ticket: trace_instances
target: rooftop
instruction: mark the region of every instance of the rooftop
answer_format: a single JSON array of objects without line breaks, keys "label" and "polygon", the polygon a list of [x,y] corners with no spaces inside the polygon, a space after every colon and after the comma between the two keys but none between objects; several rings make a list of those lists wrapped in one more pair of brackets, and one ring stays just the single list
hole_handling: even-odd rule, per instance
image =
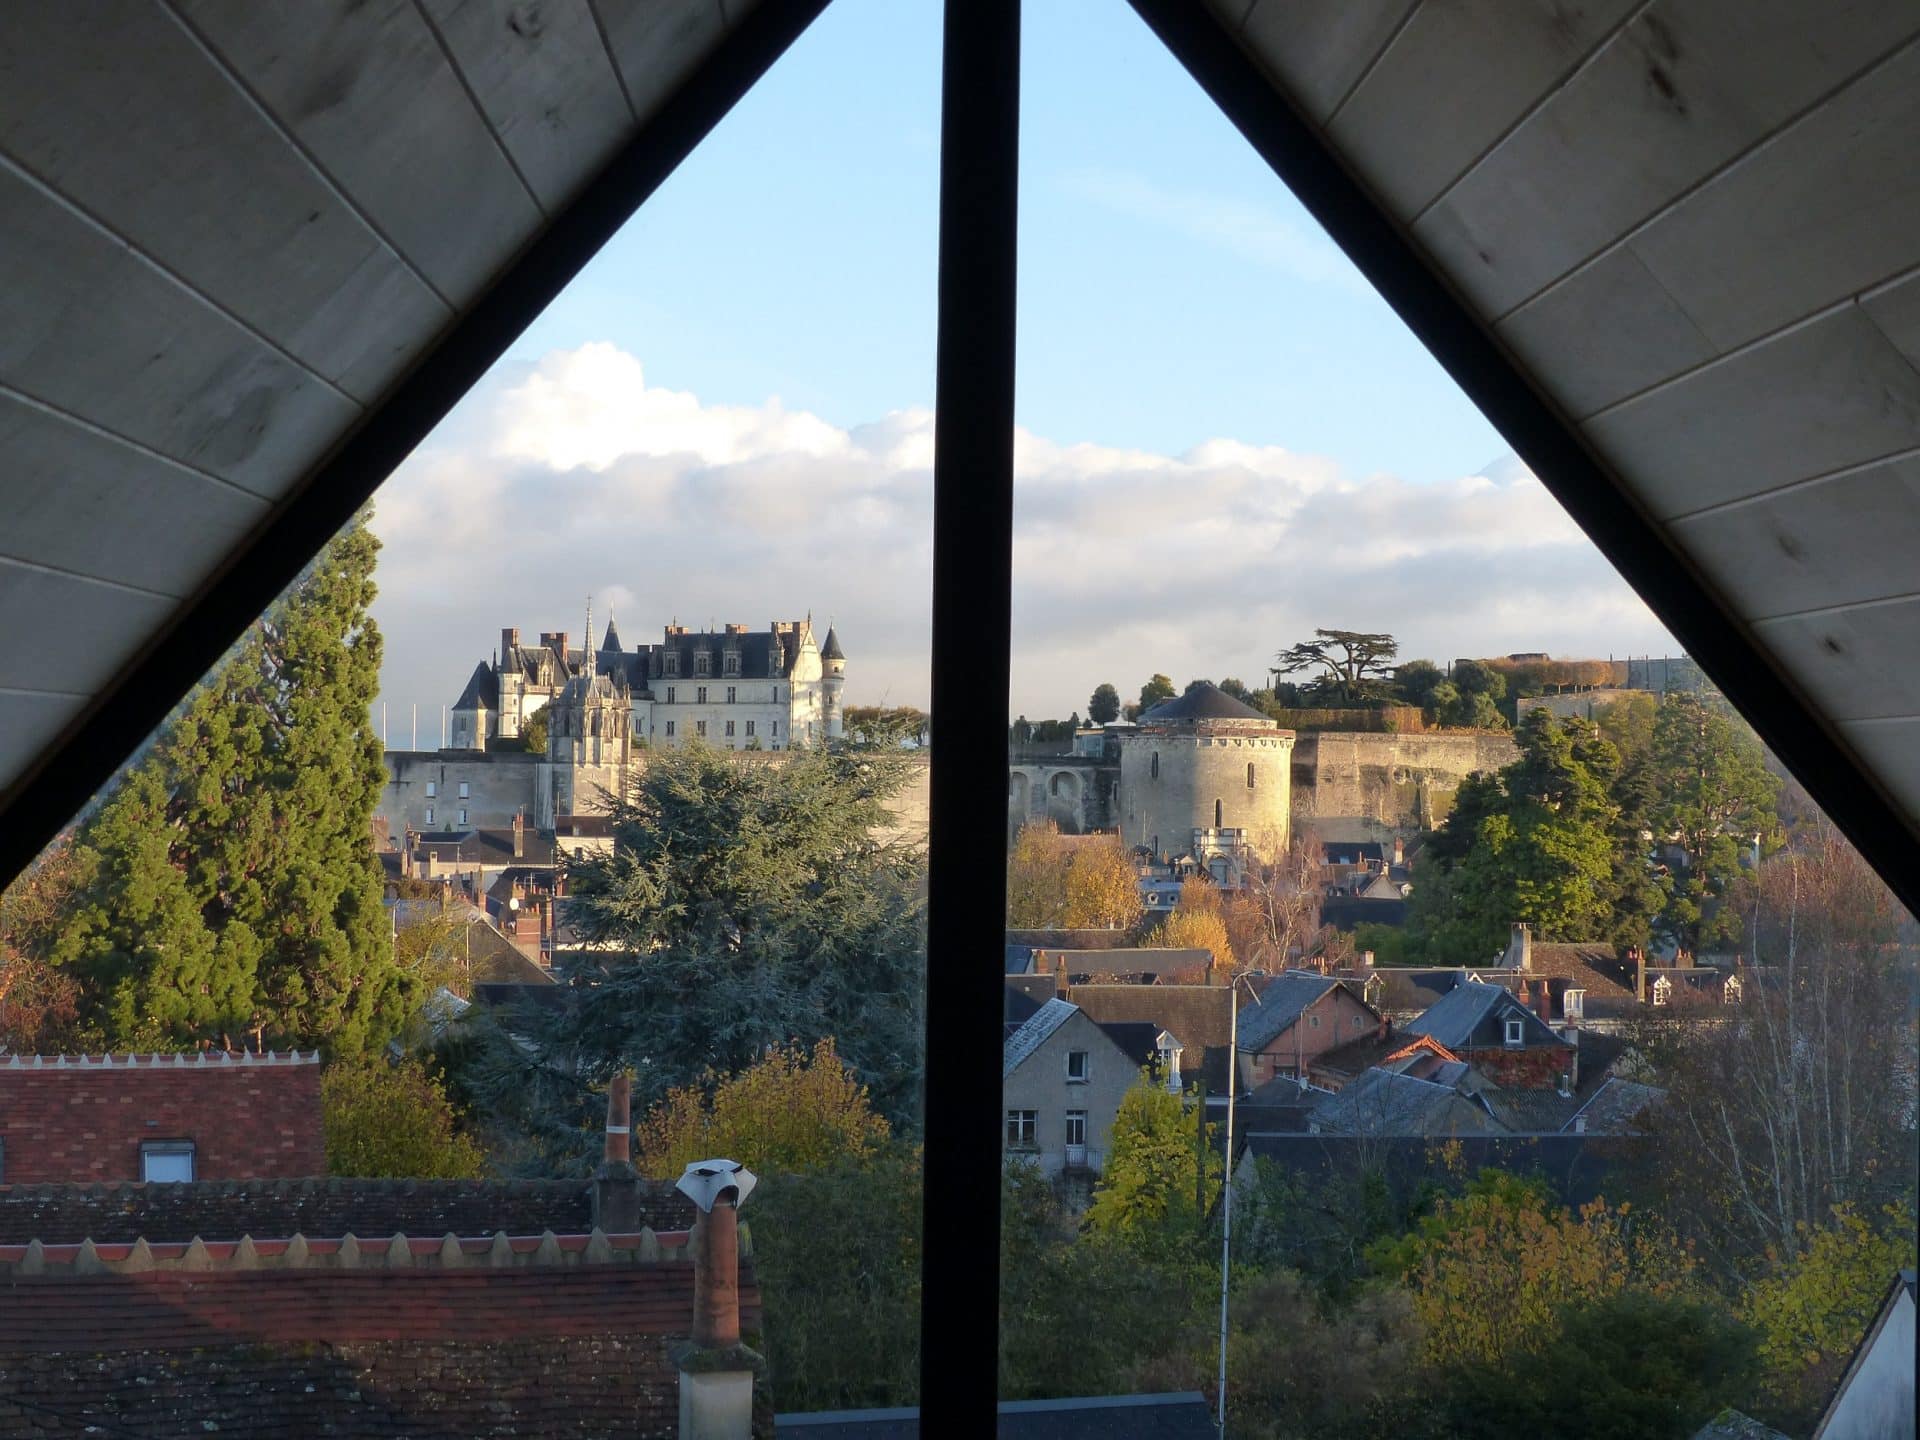
[{"label": "rooftop", "polygon": [[1181,695],[1149,709],[1138,717],[1138,724],[1148,726],[1215,721],[1234,721],[1255,722],[1280,734],[1280,728],[1270,717],[1228,694],[1209,682],[1198,682]]}]

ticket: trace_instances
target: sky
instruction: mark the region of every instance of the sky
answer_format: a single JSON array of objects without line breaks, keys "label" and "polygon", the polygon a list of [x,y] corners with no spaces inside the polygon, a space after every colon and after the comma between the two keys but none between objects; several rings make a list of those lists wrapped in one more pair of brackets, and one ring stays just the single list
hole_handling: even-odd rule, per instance
[{"label": "sky", "polygon": [[[1112,0],[1037,0],[1025,7],[1012,714],[1066,716],[1104,680],[1130,695],[1153,673],[1262,682],[1273,654],[1318,626],[1392,631],[1407,659],[1545,650],[1560,656],[1671,652],[1674,643],[1486,422],[1125,5]],[[812,617],[837,624],[849,657],[847,703],[927,703],[939,79],[938,0],[837,0],[382,489],[375,501],[390,741],[436,743],[441,714],[507,626],[580,633],[590,596],[596,633],[612,612],[629,647],[665,626]]]}]

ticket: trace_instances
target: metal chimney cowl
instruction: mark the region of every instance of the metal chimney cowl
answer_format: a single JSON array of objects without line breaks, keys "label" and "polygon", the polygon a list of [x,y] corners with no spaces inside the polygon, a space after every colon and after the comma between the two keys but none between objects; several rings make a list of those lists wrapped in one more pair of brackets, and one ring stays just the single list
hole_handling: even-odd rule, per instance
[{"label": "metal chimney cowl", "polygon": [[699,1209],[689,1242],[695,1277],[690,1341],[673,1352],[679,1371],[679,1440],[749,1440],[752,1431],[756,1377],[764,1370],[764,1359],[741,1340],[738,1265],[739,1243],[737,1210],[757,1184],[754,1174],[735,1161],[720,1159],[691,1163],[675,1186]]}]

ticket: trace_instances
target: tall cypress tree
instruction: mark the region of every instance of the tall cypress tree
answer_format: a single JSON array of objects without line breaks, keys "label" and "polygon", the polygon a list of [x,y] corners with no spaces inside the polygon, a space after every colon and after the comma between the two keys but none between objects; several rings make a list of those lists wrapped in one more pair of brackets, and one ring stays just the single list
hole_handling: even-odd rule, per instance
[{"label": "tall cypress tree", "polygon": [[110,1047],[187,1047],[204,1041],[362,1050],[386,1040],[404,1017],[414,986],[393,962],[369,826],[385,774],[369,710],[377,689],[382,641],[369,615],[377,544],[363,516],[328,545],[309,571],[242,640],[217,674],[204,684],[78,837],[75,854],[81,881],[58,955],[82,986],[82,1020],[92,1039]]}]

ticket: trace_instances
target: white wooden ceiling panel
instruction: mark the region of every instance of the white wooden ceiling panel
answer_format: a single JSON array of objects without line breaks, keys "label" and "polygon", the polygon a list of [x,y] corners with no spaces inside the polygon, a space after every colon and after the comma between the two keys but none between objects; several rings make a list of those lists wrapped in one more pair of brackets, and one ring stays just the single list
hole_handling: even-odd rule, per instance
[{"label": "white wooden ceiling panel", "polygon": [[20,772],[62,734],[84,705],[86,696],[0,690],[0,777],[10,777]]},{"label": "white wooden ceiling panel", "polygon": [[262,494],[273,495],[291,482],[358,413],[353,404],[33,184],[0,168],[0,362],[0,384]]},{"label": "white wooden ceiling panel", "polygon": [[71,201],[310,368],[365,399],[391,376],[391,357],[443,321],[447,312],[223,73],[182,25],[158,5],[81,0],[69,5],[19,5],[6,11],[7,43],[0,46],[0,151]]},{"label": "white wooden ceiling panel", "polygon": [[722,40],[728,22],[719,0],[592,0],[634,115],[643,122],[650,117],[669,94],[676,77],[693,66]]},{"label": "white wooden ceiling panel", "polygon": [[298,6],[262,5],[252,0],[175,0],[185,17],[327,174],[440,293],[457,305],[473,299],[540,220],[540,213],[420,11],[408,0],[307,0]]},{"label": "white wooden ceiling panel", "polygon": [[1614,408],[1588,422],[1584,429],[1658,517],[1667,519],[1825,473],[1900,454],[1920,445],[1920,375],[1857,305],[1851,304]]},{"label": "white wooden ceiling panel", "polygon": [[1623,20],[1640,0],[1424,0],[1332,119],[1327,133],[1364,170],[1379,197],[1397,214],[1416,216]]},{"label": "white wooden ceiling panel", "polygon": [[1499,331],[1548,383],[1577,419],[1878,284],[1913,261],[1913,237],[1920,232],[1920,167],[1909,162],[1920,120],[1920,45],[1910,45],[1771,142],[1746,157],[1632,236],[1505,317]]},{"label": "white wooden ceiling panel", "polygon": [[267,514],[269,502],[251,493],[187,469],[0,392],[0,456],[4,456],[5,523],[0,528],[0,554],[100,579],[117,580],[176,597],[189,593]]},{"label": "white wooden ceiling panel", "polygon": [[1908,456],[1675,521],[1673,535],[1745,617],[1763,618],[1866,601],[1920,590],[1920,456]]},{"label": "white wooden ceiling panel", "polygon": [[492,127],[541,205],[551,213],[605,164],[622,139],[631,120],[616,74],[586,0],[554,0],[534,5],[522,0],[425,0],[425,9]]},{"label": "white wooden ceiling panel", "polygon": [[1920,814],[1920,718],[1904,718],[1893,720],[1849,723],[1840,727],[1851,747],[1866,763],[1899,803],[1905,806],[1909,813]]},{"label": "white wooden ceiling panel", "polygon": [[145,640],[170,618],[176,605],[170,598],[37,568],[0,557],[0,613],[17,618],[0,640],[0,690],[45,692],[60,695],[89,695],[103,688]]},{"label": "white wooden ceiling panel", "polygon": [[1822,696],[1829,717],[1842,721],[1920,716],[1920,667],[1914,664],[1916,637],[1920,637],[1920,597],[1909,597],[1755,622],[1754,631],[1792,674],[1812,693]]},{"label": "white wooden ceiling panel", "polygon": [[[1866,298],[1862,305],[1870,319],[1895,347],[1916,367],[1920,367],[1920,271]],[[1909,159],[1920,167],[1920,152]],[[1920,238],[1920,226],[1911,234]],[[1916,127],[1916,139],[1920,141],[1920,127]]]},{"label": "white wooden ceiling panel", "polygon": [[1804,0],[1656,0],[1457,184],[1415,226],[1416,235],[1483,312],[1496,319],[1611,243],[1920,30],[1920,5],[1879,0],[1826,0],[1817,24]]},{"label": "white wooden ceiling panel", "polygon": [[1496,330],[1571,417],[1579,420],[1716,356],[1716,348],[1646,268],[1630,245],[1610,250],[1564,283],[1555,286],[1502,320]]},{"label": "white wooden ceiling panel", "polygon": [[1412,11],[1415,0],[1258,0],[1243,22],[1243,38],[1250,49],[1282,83],[1311,119],[1324,123],[1380,55]]}]

